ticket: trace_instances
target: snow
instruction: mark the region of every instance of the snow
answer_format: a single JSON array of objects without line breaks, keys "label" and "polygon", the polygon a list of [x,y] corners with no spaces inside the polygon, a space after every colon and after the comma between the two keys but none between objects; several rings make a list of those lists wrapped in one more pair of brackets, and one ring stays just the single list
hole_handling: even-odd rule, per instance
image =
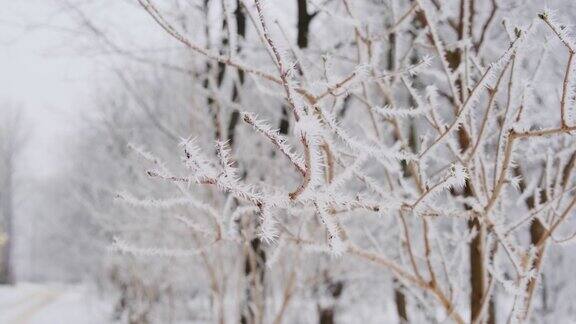
[{"label": "snow", "polygon": [[95,324],[111,323],[111,304],[99,299],[93,288],[83,285],[21,283],[15,286],[0,286],[0,323],[13,324],[45,324],[62,323]]}]

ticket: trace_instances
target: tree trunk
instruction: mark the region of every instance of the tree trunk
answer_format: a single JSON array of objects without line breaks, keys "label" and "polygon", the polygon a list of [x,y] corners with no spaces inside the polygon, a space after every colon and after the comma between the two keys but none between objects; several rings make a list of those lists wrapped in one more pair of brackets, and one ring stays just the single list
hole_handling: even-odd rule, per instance
[{"label": "tree trunk", "polygon": [[297,44],[299,48],[305,48],[308,46],[309,34],[309,27],[310,23],[316,14],[309,14],[307,8],[307,0],[298,0],[298,25]]},{"label": "tree trunk", "polygon": [[470,296],[471,322],[475,321],[481,313],[482,307],[482,302],[485,292],[486,294],[485,275],[484,249],[485,233],[485,227],[479,221],[477,217],[468,221],[468,226],[471,231],[474,230],[478,233],[471,242],[469,246],[470,259],[470,283],[471,289]]},{"label": "tree trunk", "polygon": [[344,288],[344,282],[341,280],[333,280],[329,275],[326,270],[324,273],[324,284],[326,287],[329,295],[330,301],[327,305],[318,305],[318,324],[335,324],[335,317],[336,305],[338,300],[341,296]]},{"label": "tree trunk", "polygon": [[396,287],[394,290],[394,296],[397,314],[398,314],[399,322],[400,323],[402,324],[409,323],[407,312],[407,301],[405,296],[402,290],[400,289],[403,287],[399,286],[401,287]]},{"label": "tree trunk", "polygon": [[[265,268],[266,255],[259,238],[254,237],[250,240],[250,244],[245,249],[245,264],[244,273],[247,281],[245,301],[243,306],[240,320],[241,324],[259,324],[263,323],[264,307],[264,290]],[[248,233],[254,233],[255,231],[249,229]]]},{"label": "tree trunk", "polygon": [[13,182],[13,171],[11,157],[8,157],[6,163],[6,175],[3,192],[1,192],[0,207],[0,211],[3,219],[4,229],[6,239],[2,246],[2,257],[0,263],[0,284],[7,284],[11,285],[14,284],[13,257],[14,238],[13,207]]},{"label": "tree trunk", "polygon": [[[536,218],[530,225],[530,239],[532,245],[537,245],[545,233],[546,229],[542,224],[539,219]],[[533,264],[529,266],[539,270],[541,261],[542,261],[545,246],[543,245],[538,250],[536,256],[533,261]],[[527,294],[528,306],[530,305],[530,301],[535,288],[536,289],[537,277],[529,282],[527,289]],[[525,203],[529,211],[532,211],[535,207],[536,203],[536,199],[535,195],[531,195],[526,198]],[[539,195],[541,203],[546,203],[548,199],[545,190],[542,190]],[[520,166],[518,166],[513,169],[515,176],[522,176],[522,172]],[[522,179],[519,184],[520,190],[523,193],[526,189],[526,183]],[[576,152],[571,157],[570,163],[574,163],[574,159],[576,159]],[[529,314],[527,309],[524,315],[524,321],[528,318]],[[566,182],[561,184],[565,186]],[[539,181],[543,181],[543,177]]]}]

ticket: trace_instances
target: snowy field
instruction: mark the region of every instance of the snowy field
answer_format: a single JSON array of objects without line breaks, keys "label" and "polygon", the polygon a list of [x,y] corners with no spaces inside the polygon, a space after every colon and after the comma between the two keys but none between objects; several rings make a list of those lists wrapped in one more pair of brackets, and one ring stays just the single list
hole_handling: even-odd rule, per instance
[{"label": "snowy field", "polygon": [[23,283],[13,287],[0,286],[0,324],[52,324],[63,323],[96,324],[110,323],[110,308],[96,297],[96,293],[86,286],[80,286],[53,284],[41,284]]}]

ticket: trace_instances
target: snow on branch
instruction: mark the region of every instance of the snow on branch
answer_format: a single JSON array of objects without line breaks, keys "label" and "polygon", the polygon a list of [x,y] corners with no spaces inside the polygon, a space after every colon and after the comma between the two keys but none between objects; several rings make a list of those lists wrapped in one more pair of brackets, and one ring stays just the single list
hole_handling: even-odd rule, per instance
[{"label": "snow on branch", "polygon": [[149,208],[168,209],[179,206],[184,206],[189,205],[199,210],[201,210],[213,215],[217,215],[218,213],[215,209],[208,205],[189,196],[187,197],[182,197],[163,199],[139,199],[135,197],[129,193],[125,192],[122,192],[117,194],[116,198],[132,206],[139,207]]},{"label": "snow on branch", "polygon": [[243,121],[250,125],[258,132],[263,135],[267,138],[288,158],[301,174],[305,174],[305,169],[304,162],[301,156],[299,156],[293,152],[293,150],[287,142],[287,139],[279,133],[279,131],[271,128],[268,124],[262,121],[257,119],[257,117],[250,113],[246,112],[242,112],[241,115]]},{"label": "snow on branch", "polygon": [[542,13],[538,15],[539,18],[545,22],[545,23],[568,49],[572,54],[576,54],[576,42],[570,32],[568,26],[557,21],[557,16],[554,10],[546,9]]},{"label": "snow on branch", "polygon": [[121,239],[115,238],[111,246],[111,250],[120,253],[129,254],[140,257],[164,257],[177,258],[194,257],[202,253],[201,250],[179,249],[156,247],[141,247],[135,246]]}]

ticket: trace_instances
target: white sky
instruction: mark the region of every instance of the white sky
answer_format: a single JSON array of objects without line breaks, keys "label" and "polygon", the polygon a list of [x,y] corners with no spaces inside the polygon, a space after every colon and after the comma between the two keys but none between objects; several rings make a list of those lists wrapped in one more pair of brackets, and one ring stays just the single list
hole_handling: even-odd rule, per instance
[{"label": "white sky", "polygon": [[67,32],[56,28],[61,27],[72,27],[70,19],[50,0],[0,0],[2,11],[0,15],[0,113],[7,110],[7,105],[21,105],[25,110],[25,126],[30,135],[21,166],[26,168],[26,173],[34,177],[39,177],[53,173],[58,166],[63,141],[74,133],[74,117],[81,108],[81,99],[88,91],[90,71],[92,67],[88,59],[74,54],[65,41],[70,38]]},{"label": "white sky", "polygon": [[27,175],[34,178],[40,178],[52,175],[70,162],[66,155],[67,141],[80,131],[78,121],[81,115],[88,112],[97,87],[103,85],[110,75],[107,65],[111,60],[111,56],[102,55],[101,50],[90,35],[79,23],[71,11],[63,6],[67,1],[80,3],[84,12],[101,28],[117,42],[134,48],[151,46],[157,38],[165,36],[134,1],[108,0],[0,0],[0,77],[0,114],[6,111],[7,104],[21,105],[25,111],[25,122],[30,134],[29,143],[26,147],[20,165]]}]

